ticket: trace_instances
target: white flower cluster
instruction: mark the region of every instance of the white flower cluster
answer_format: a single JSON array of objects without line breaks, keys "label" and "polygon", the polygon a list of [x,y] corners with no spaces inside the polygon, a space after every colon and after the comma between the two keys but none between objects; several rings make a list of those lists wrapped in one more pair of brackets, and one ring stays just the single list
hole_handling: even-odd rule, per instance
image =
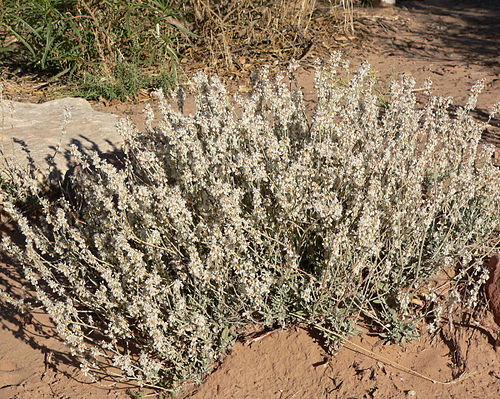
[{"label": "white flower cluster", "polygon": [[[319,62],[316,75],[317,105],[312,118],[307,118],[301,91],[288,85],[283,74],[272,79],[266,69],[255,80],[251,95],[231,100],[219,79],[200,73],[195,77],[197,112],[187,116],[176,110],[159,90],[157,94],[160,117],[156,127],[152,107],[146,107],[147,131],[139,132],[124,120],[119,127],[125,141],[126,167],[119,171],[96,155],[88,158],[72,149],[82,167],[91,165],[93,173],[74,186],[85,205],[77,211],[69,200],[42,201],[44,217],[40,224],[33,224],[9,202],[3,208],[15,218],[27,240],[24,251],[5,240],[4,246],[25,265],[25,274],[66,341],[82,359],[85,373],[109,365],[141,384],[170,389],[190,378],[202,378],[234,341],[239,327],[253,321],[271,325],[297,322],[292,315],[297,312],[314,322],[343,333],[350,332],[360,312],[387,330],[397,314],[406,319],[414,315],[411,300],[425,282],[448,265],[483,257],[492,245],[491,237],[499,230],[500,174],[491,163],[491,149],[479,144],[483,126],[468,115],[480,89],[477,85],[466,107],[449,116],[451,100],[430,96],[422,107],[417,106],[414,80],[405,75],[393,82],[387,103],[381,103],[369,65],[364,64],[346,80],[349,66],[335,53],[327,63]],[[184,90],[177,90],[177,104],[184,104]],[[478,288],[473,288],[471,300],[477,300]]]}]

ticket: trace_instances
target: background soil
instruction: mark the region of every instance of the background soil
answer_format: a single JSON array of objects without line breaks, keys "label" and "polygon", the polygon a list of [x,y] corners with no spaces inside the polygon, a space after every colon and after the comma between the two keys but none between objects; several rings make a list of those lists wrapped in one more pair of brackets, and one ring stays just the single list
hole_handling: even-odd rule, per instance
[{"label": "background soil", "polygon": [[[188,386],[183,398],[416,398],[500,398],[500,352],[494,351],[492,334],[485,329],[468,326],[452,326],[452,330],[432,342],[425,333],[420,341],[398,346],[387,346],[367,332],[355,338],[332,357],[327,354],[315,334],[302,328],[276,331],[246,342],[238,342],[222,364],[201,386]],[[382,92],[391,77],[403,72],[413,76],[420,88],[428,77],[434,81],[434,93],[454,97],[456,105],[464,104],[470,87],[479,79],[485,78],[485,89],[479,100],[475,116],[486,122],[489,108],[500,99],[500,2],[493,0],[427,0],[423,1],[402,1],[397,8],[380,8],[357,11],[357,30],[366,34],[342,47],[345,56],[354,66],[367,59],[380,79]],[[57,338],[46,315],[41,312],[22,317],[0,301],[0,398],[128,398],[127,387],[104,388],[89,383],[79,372],[62,343]],[[143,125],[142,110],[148,97],[134,103],[92,103],[96,110],[114,113],[130,117],[140,129]],[[314,107],[312,63],[317,56],[329,56],[313,46],[305,58],[299,71],[299,83],[303,88],[310,109]],[[0,265],[0,288],[8,287],[13,293],[21,294],[19,270],[4,259]],[[16,100],[40,100],[46,94],[37,91],[15,90],[19,82],[7,82],[3,96]],[[485,140],[497,145],[497,161],[500,162],[500,119],[491,120],[484,134]],[[245,92],[249,86],[249,78],[243,77],[230,82],[231,91]],[[458,373],[456,358],[463,360],[467,372],[451,384],[433,383],[429,379],[441,382],[452,381]],[[2,234],[12,233],[8,225],[2,224]],[[492,323],[492,317],[488,312],[483,323]],[[370,356],[353,343],[374,352]],[[414,372],[400,370],[402,366]],[[414,373],[425,375],[428,380]]]}]

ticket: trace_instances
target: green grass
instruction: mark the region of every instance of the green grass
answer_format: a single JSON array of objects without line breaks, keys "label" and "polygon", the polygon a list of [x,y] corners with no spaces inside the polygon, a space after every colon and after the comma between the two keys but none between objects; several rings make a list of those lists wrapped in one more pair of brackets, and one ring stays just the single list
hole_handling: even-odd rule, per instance
[{"label": "green grass", "polygon": [[[178,72],[181,58],[189,56],[194,63],[199,63],[221,73],[220,68],[231,71],[236,67],[244,69],[278,61],[284,63],[301,58],[315,36],[322,33],[320,21],[314,18],[327,15],[314,0],[303,0],[297,8],[295,2],[280,0],[239,1],[162,0],[1,0],[0,5],[0,66],[12,70],[37,74],[45,82],[64,86],[62,93],[81,96],[89,99],[126,100],[133,98],[144,88],[160,88],[167,90],[178,81]],[[350,19],[352,28],[352,1],[330,1],[332,13],[340,6],[347,12],[344,23]],[[296,32],[308,32],[305,36]]]},{"label": "green grass", "polygon": [[182,2],[167,0],[33,0],[29,1],[5,0],[0,5],[0,65],[5,64],[15,55],[19,64],[27,65],[30,69],[56,79],[64,77],[83,97],[92,98],[125,99],[132,97],[143,87],[159,87],[167,88],[175,81],[180,55],[179,49],[186,46],[184,36],[195,36],[183,26]]}]

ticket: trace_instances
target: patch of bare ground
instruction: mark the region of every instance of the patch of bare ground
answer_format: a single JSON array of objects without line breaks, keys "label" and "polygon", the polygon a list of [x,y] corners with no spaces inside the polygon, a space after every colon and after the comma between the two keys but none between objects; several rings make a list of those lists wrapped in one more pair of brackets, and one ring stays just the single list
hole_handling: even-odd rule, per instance
[{"label": "patch of bare ground", "polygon": [[[388,345],[365,332],[348,342],[337,354],[328,355],[313,333],[302,328],[276,331],[245,342],[238,342],[217,370],[200,386],[188,386],[182,398],[278,398],[499,398],[500,394],[499,352],[495,351],[491,334],[482,328],[454,325],[432,341],[426,333],[418,342],[407,343],[402,346]],[[457,105],[465,103],[468,91],[478,79],[485,79],[485,88],[478,101],[477,118],[486,121],[489,108],[500,99],[500,4],[495,0],[417,0],[399,2],[398,7],[355,10],[356,30],[363,33],[363,40],[342,49],[354,66],[367,59],[384,86],[392,77],[402,72],[412,75],[420,88],[428,77],[434,81],[434,93],[454,97]],[[0,398],[127,398],[126,389],[102,388],[87,381],[80,373],[62,343],[58,340],[47,316],[40,312],[25,317],[14,313],[9,305],[0,301]],[[142,110],[147,99],[145,95],[136,103],[102,102],[93,103],[95,109],[131,117],[140,129],[143,125]],[[329,55],[313,45],[301,62],[305,65],[299,72],[299,84],[303,87],[309,110],[314,107],[312,62],[316,56]],[[19,271],[12,264],[0,263],[0,287],[21,296]],[[39,100],[47,96],[46,91],[25,92],[7,81],[4,95],[13,99]],[[500,163],[500,120],[493,119],[484,133],[484,140],[497,146],[497,159]],[[230,82],[233,91],[246,92],[250,78],[243,76]],[[493,323],[490,313],[483,322]]]},{"label": "patch of bare ground", "polygon": [[354,338],[336,354],[329,356],[311,334],[301,328],[275,332],[255,342],[237,343],[220,367],[199,387],[194,387],[183,398],[201,399],[206,398],[319,398],[497,398],[499,393],[500,374],[495,366],[499,359],[499,355],[488,340],[488,336],[476,331],[464,330],[460,333],[463,351],[467,359],[467,370],[457,380],[451,359],[454,348],[446,339],[437,338],[433,344],[426,334],[417,342],[407,343],[401,347],[396,345],[383,345],[378,338],[364,334]]}]

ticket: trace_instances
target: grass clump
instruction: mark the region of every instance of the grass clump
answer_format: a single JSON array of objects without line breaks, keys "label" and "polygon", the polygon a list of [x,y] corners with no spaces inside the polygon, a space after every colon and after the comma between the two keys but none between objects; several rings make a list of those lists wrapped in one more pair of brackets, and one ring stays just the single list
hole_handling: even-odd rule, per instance
[{"label": "grass clump", "polygon": [[2,51],[4,59],[14,58],[19,63],[26,64],[35,70],[46,74],[54,79],[65,75],[76,82],[83,95],[88,98],[116,98],[123,99],[133,96],[143,87],[157,86],[159,82],[166,83],[165,90],[175,81],[180,49],[184,44],[183,35],[193,35],[182,25],[181,2],[165,0],[146,1],[142,0],[34,0],[30,1],[6,0],[1,3],[0,26],[4,44]]},{"label": "grass clump", "polygon": [[354,28],[353,21],[353,1],[330,0],[326,2],[312,0],[260,0],[256,1],[246,0],[213,1],[201,0],[191,0],[189,4],[187,17],[193,29],[199,36],[195,43],[195,51],[191,54],[195,65],[209,66],[220,75],[229,70],[232,77],[236,73],[245,75],[255,69],[255,65],[287,65],[292,59],[301,60],[313,53],[321,53],[330,52],[332,48],[338,48],[339,44],[335,39],[342,38],[347,40],[346,33],[353,39]]},{"label": "grass clump", "polygon": [[[73,149],[78,162],[94,171],[74,185],[84,206],[76,208],[64,197],[52,202],[42,199],[43,215],[39,223],[31,223],[7,200],[3,207],[17,222],[26,240],[25,250],[4,239],[3,245],[24,267],[25,275],[71,350],[81,361],[84,373],[120,375],[139,384],[174,391],[190,378],[200,382],[241,334],[248,322],[271,326],[286,326],[305,322],[320,329],[333,349],[339,343],[336,337],[354,334],[361,317],[383,336],[401,342],[414,337],[423,318],[436,325],[451,299],[465,307],[475,308],[487,272],[482,262],[494,249],[500,225],[500,172],[491,165],[491,149],[478,145],[483,127],[469,115],[481,87],[475,87],[468,103],[451,118],[448,108],[452,100],[429,96],[422,108],[417,107],[413,80],[405,75],[393,83],[386,107],[380,108],[368,65],[362,65],[344,85],[340,78],[348,68],[337,54],[316,67],[317,104],[312,120],[306,117],[301,91],[293,86],[293,64],[286,75],[271,78],[265,69],[255,80],[251,95],[231,101],[219,79],[201,73],[196,76],[196,112],[186,116],[158,91],[160,124],[153,127],[154,113],[147,108],[147,131],[139,133],[124,121],[120,127],[124,140],[125,168],[118,170],[94,154],[90,159]],[[437,287],[433,279],[456,266],[456,277],[448,279],[446,291]],[[415,309],[412,300],[422,294],[428,305],[423,309]],[[174,98],[182,110],[185,93],[179,87]]]},{"label": "grass clump", "polygon": [[353,1],[279,0],[240,1],[200,0],[181,1],[177,0],[35,0],[31,1],[5,0],[0,3],[0,65],[16,70],[41,74],[47,83],[57,82],[67,84],[74,94],[91,99],[125,99],[134,97],[144,88],[171,88],[178,79],[180,61],[190,61],[182,66],[188,70],[212,69],[221,74],[228,71],[242,75],[248,74],[259,65],[286,65],[293,59],[301,59],[336,48],[342,42],[354,39]]}]

